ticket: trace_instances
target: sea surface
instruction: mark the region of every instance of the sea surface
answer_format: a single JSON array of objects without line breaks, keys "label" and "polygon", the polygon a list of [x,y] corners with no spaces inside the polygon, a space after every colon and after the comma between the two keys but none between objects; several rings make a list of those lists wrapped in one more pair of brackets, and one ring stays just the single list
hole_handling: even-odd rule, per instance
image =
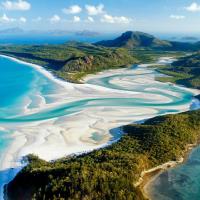
[{"label": "sea surface", "polygon": [[[0,34],[0,43],[1,45],[12,44],[18,45],[23,44],[33,44],[31,45],[40,44],[62,44],[70,41],[74,41],[90,43],[94,43],[102,40],[106,40],[113,39],[119,37],[122,33],[123,32],[118,32],[116,33],[99,33],[92,35],[79,35],[74,33],[70,33],[62,35],[50,34],[49,33],[43,34],[36,33],[36,34],[27,33],[14,35],[16,34]],[[157,33],[149,33],[156,36],[157,37],[166,40],[172,41],[189,42],[193,43],[199,41],[200,41],[200,33],[192,34],[177,34],[173,33],[169,34]]]},{"label": "sea surface", "polygon": [[200,147],[196,147],[190,154],[188,159],[185,163],[178,166],[162,173],[150,184],[150,192],[149,192],[153,200],[199,200],[200,198]]},{"label": "sea surface", "polygon": [[[116,84],[113,80],[119,80],[121,79],[127,81],[137,79],[141,80],[148,75],[153,77],[160,74],[151,69],[144,73],[129,74],[138,68],[134,67],[126,71],[122,74],[114,74],[104,77],[89,79],[88,84],[95,86],[107,88],[123,92],[132,92],[146,94],[147,96],[158,95],[170,99],[170,101],[163,103],[153,99],[151,100],[143,98],[124,98],[123,95],[120,97],[94,98],[90,98],[89,93],[87,98],[66,103],[47,110],[41,110],[40,108],[44,103],[51,104],[56,102],[55,94],[61,92],[66,88],[54,81],[44,74],[29,65],[17,62],[4,57],[0,57],[0,134],[0,168],[1,166],[1,161],[13,140],[12,135],[12,131],[7,131],[6,127],[13,126],[18,123],[27,123],[52,119],[59,118],[83,111],[83,110],[94,107],[110,107],[114,108],[123,107],[131,108],[133,107],[150,108],[158,110],[157,115],[181,112],[182,110],[177,108],[183,105],[192,105],[193,100],[193,93],[188,90],[173,84],[165,84],[157,82],[151,84],[143,82],[133,86]],[[200,150],[197,149],[192,153],[188,162],[177,168],[166,173],[170,174],[169,184],[165,183],[169,188],[163,187],[169,192],[165,192],[165,196],[174,194],[173,199],[188,199],[192,191],[193,200],[199,199],[200,195],[200,176],[198,172],[200,169]],[[98,141],[102,140],[102,136],[98,133],[95,132],[92,139]],[[27,110],[30,110],[35,108],[35,112],[27,115]],[[1,174],[0,172],[0,186],[1,184]],[[162,188],[160,190],[155,192],[159,193]],[[170,197],[165,199],[170,199]]]},{"label": "sea surface", "polygon": [[18,45],[23,44],[33,44],[31,45],[40,44],[62,44],[70,41],[74,41],[90,43],[94,43],[98,41],[110,39],[114,39],[112,38],[118,37],[118,34],[113,34],[110,33],[106,34],[99,34],[92,36],[84,36],[73,34],[60,35],[44,34],[37,34],[33,35],[29,34],[9,35],[0,35],[0,43],[1,45],[12,44]]}]

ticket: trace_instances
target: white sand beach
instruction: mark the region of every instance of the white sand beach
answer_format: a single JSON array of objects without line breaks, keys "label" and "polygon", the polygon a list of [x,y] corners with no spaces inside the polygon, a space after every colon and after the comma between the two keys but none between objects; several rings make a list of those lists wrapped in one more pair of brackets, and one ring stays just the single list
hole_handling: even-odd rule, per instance
[{"label": "white sand beach", "polygon": [[[3,188],[3,184],[11,180],[19,169],[23,166],[21,162],[22,157],[31,153],[38,155],[39,157],[48,161],[63,157],[71,154],[84,152],[103,147],[119,139],[122,132],[119,127],[123,125],[161,115],[163,110],[170,110],[162,114],[171,113],[171,110],[177,110],[177,112],[185,111],[189,110],[192,102],[176,104],[171,104],[174,100],[173,98],[181,99],[181,94],[177,91],[170,90],[169,83],[162,83],[155,81],[155,75],[152,70],[143,65],[136,70],[124,69],[114,70],[110,70],[93,75],[88,76],[83,80],[87,82],[93,79],[98,79],[115,75],[125,75],[121,78],[117,77],[108,82],[126,89],[121,90],[112,88],[108,88],[98,85],[86,84],[75,84],[63,81],[53,76],[51,72],[47,71],[42,67],[5,56],[5,57],[34,68],[47,77],[55,83],[63,87],[63,89],[57,93],[48,95],[53,99],[52,102],[46,102],[43,97],[38,96],[38,105],[30,109],[30,101],[24,110],[24,114],[28,115],[40,112],[44,112],[64,105],[71,102],[79,101],[85,99],[97,99],[101,98],[106,103],[106,99],[111,98],[115,99],[119,98],[134,99],[138,99],[139,103],[143,101],[150,102],[156,105],[144,106],[131,104],[127,105],[118,106],[110,104],[108,105],[99,104],[94,100],[86,104],[84,108],[73,113],[48,119],[23,122],[9,123],[0,122],[0,129],[11,131],[12,142],[0,162],[0,170],[8,172],[0,175],[4,180],[0,184],[2,197]],[[198,90],[187,89],[180,86],[176,87],[180,89],[195,95],[200,94]],[[167,62],[170,58],[161,58],[162,62]],[[167,86],[165,90],[156,85]],[[132,73],[135,78],[126,75]],[[95,139],[96,134],[100,137]],[[143,90],[139,91],[140,86]],[[163,96],[163,93],[168,94]],[[146,93],[150,91],[152,93]]]}]

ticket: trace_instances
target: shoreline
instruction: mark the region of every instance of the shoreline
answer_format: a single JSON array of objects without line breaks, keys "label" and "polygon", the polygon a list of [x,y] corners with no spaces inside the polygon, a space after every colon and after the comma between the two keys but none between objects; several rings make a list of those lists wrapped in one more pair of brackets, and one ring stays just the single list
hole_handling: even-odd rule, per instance
[{"label": "shoreline", "polygon": [[63,86],[68,86],[68,82],[69,84],[71,83],[66,80],[65,81],[57,77],[50,71],[39,65],[24,61],[14,57],[6,55],[0,54],[0,57],[6,58],[13,61],[21,64],[26,65],[35,69],[45,76],[46,77],[55,82],[56,83],[57,83]]},{"label": "shoreline", "polygon": [[136,188],[138,188],[141,192],[144,198],[148,200],[153,200],[153,198],[150,193],[150,191],[149,191],[151,187],[150,184],[156,180],[156,178],[164,172],[168,170],[176,167],[179,165],[181,165],[186,162],[192,150],[199,146],[200,142],[200,139],[197,139],[199,140],[195,143],[186,145],[184,152],[183,151],[183,156],[178,159],[180,160],[174,161],[169,161],[167,162],[152,168],[148,170],[143,171],[138,181],[134,184]]},{"label": "shoreline", "polygon": [[[31,127],[37,126],[41,128],[36,130],[35,132],[28,127],[20,127],[19,132],[14,134],[12,143],[8,149],[5,156],[8,156],[3,164],[5,167],[10,166],[10,170],[15,164],[19,163],[19,156],[29,153],[31,151],[34,153],[39,153],[40,157],[47,160],[52,160],[47,156],[46,152],[52,152],[55,145],[61,145],[53,156],[57,159],[72,154],[75,150],[75,154],[80,152],[84,153],[91,149],[91,151],[98,148],[102,148],[115,142],[110,140],[112,136],[111,134],[106,132],[116,126],[116,124],[123,125],[131,122],[130,119],[135,122],[144,118],[139,115],[145,115],[145,119],[153,117],[158,115],[156,108],[145,108],[139,111],[134,107],[125,113],[127,115],[119,114],[123,109],[120,107],[115,109],[111,108],[110,109],[102,107],[101,109],[92,108],[88,109],[87,117],[83,112],[79,114],[79,116],[74,115],[67,119],[68,123],[72,122],[72,126],[58,128],[60,127],[56,125],[57,120],[49,120],[41,122],[35,122],[31,123]],[[86,84],[76,84],[65,81],[56,77],[49,71],[39,65],[28,63],[12,57],[1,55],[1,56],[33,68],[41,73],[46,77],[58,84],[64,86],[65,89],[79,92],[78,95],[83,98],[86,97],[82,94],[89,92],[90,96],[93,97],[94,93],[99,92],[98,96],[103,96],[109,92],[114,92],[109,95],[114,96],[121,94],[132,94],[132,98],[138,95],[133,92],[123,91],[119,91],[95,85]],[[92,143],[90,129],[102,132],[104,136],[108,136],[101,143],[97,142],[97,144]],[[95,75],[88,75],[87,78],[102,76],[112,74],[114,70],[105,70],[110,72],[101,72]],[[154,96],[154,99],[161,103],[167,100],[163,97],[157,98],[159,97]],[[106,117],[105,119],[106,110],[119,118]],[[79,122],[80,124],[74,128],[74,121],[78,121],[84,117],[85,119]],[[62,137],[66,140],[62,146],[63,141],[55,140],[55,137]],[[184,111],[190,108],[185,105],[178,108]],[[45,146],[43,148],[34,146],[35,142]],[[132,117],[129,116],[135,108],[136,116]],[[74,144],[81,146],[78,152],[76,146],[71,146]],[[74,132],[82,132],[75,136],[74,137]],[[116,70],[114,71],[120,73],[122,70]],[[110,124],[106,126],[105,122],[110,122]],[[38,137],[34,135],[36,131],[38,133]],[[77,99],[76,96],[69,100]],[[62,118],[63,122],[66,121],[66,118]],[[31,133],[25,134],[27,130]],[[48,147],[51,142],[53,146]],[[121,122],[116,122],[118,118]],[[102,124],[104,124],[105,128],[102,128]],[[41,132],[42,127],[45,131]],[[52,127],[52,131],[48,130]],[[187,90],[194,92],[194,90]],[[138,94],[143,96],[145,94]],[[65,148],[69,145],[68,149]]]},{"label": "shoreline", "polygon": [[[89,74],[82,78],[83,82],[84,83],[72,83],[62,79],[56,76],[49,70],[39,65],[24,61],[14,57],[6,55],[0,54],[0,57],[6,58],[13,61],[21,64],[26,65],[33,68],[38,71],[46,77],[53,81],[54,82],[66,88],[66,87],[69,88],[69,86],[73,87],[73,85],[83,86],[83,85],[87,86],[88,85],[92,88],[96,87],[94,88],[109,90],[114,90],[112,89],[103,87],[103,86],[89,84],[86,82],[96,76],[100,76],[104,75],[108,72],[124,71],[124,69],[128,69],[129,68],[110,69],[95,73],[96,74]],[[192,93],[195,93],[195,95],[200,95],[200,90],[192,88],[189,88],[183,85],[175,84],[177,87],[183,88],[188,91]],[[152,65],[160,65],[163,63],[157,62],[159,63],[145,64],[139,64],[139,66],[145,67],[145,68]],[[162,57],[159,59],[170,59],[174,60],[173,57]],[[166,82],[166,84],[169,84],[171,82]],[[165,64],[169,63],[168,60]],[[123,93],[125,92],[129,92],[127,91],[123,91]],[[165,83],[158,81],[159,82],[165,84]]]}]

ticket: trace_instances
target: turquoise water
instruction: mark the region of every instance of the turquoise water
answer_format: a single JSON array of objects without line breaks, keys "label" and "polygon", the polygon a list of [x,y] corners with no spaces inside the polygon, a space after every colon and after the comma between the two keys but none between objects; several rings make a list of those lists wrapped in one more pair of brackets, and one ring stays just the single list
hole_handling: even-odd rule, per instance
[{"label": "turquoise water", "polygon": [[[80,111],[86,108],[104,106],[108,107],[112,106],[129,107],[147,107],[158,108],[158,114],[162,114],[170,112],[172,113],[180,111],[176,109],[168,109],[169,106],[178,106],[187,104],[191,102],[193,95],[192,93],[187,91],[184,89],[168,84],[158,84],[160,83],[153,84],[149,84],[145,86],[140,86],[132,88],[128,88],[110,83],[110,81],[116,78],[121,78],[128,77],[133,79],[137,76],[147,75],[146,73],[138,75],[133,75],[128,74],[118,75],[112,75],[112,76],[89,80],[88,83],[90,84],[102,86],[108,88],[119,90],[127,91],[142,92],[147,94],[157,94],[171,99],[171,102],[163,103],[155,102],[154,100],[150,100],[143,98],[96,98],[94,99],[90,98],[63,104],[60,106],[29,115],[17,116],[12,116],[9,112],[9,117],[0,117],[0,122],[5,122],[9,123],[16,122],[27,122],[34,121],[43,120],[69,115]],[[23,66],[25,69],[24,73],[31,72],[32,76],[32,82],[28,77],[29,88],[26,84],[21,93],[16,95],[16,99],[19,98],[18,95],[22,98],[24,93],[30,93],[31,87],[33,82],[35,82],[34,78],[38,75],[41,80],[37,82],[40,92],[43,97],[48,94],[49,94],[52,89],[51,85],[56,85],[47,79],[37,72],[33,73],[34,69]],[[166,90],[180,94],[178,97],[164,92]],[[161,91],[147,91],[146,88],[158,88],[163,90]],[[57,85],[51,93],[57,93]],[[19,68],[19,64],[14,63],[14,67],[17,64]],[[152,76],[153,72],[147,74]],[[7,60],[7,62],[11,62],[13,66],[13,62]],[[26,82],[26,77],[23,81]],[[16,84],[15,87],[19,87]]]},{"label": "turquoise water", "polygon": [[92,134],[91,139],[93,139],[95,141],[101,141],[103,138],[104,137],[100,134],[96,132]]},{"label": "turquoise water", "polygon": [[152,189],[151,194],[154,200],[199,200],[200,198],[200,147],[198,147],[193,150],[188,159],[187,162],[175,168],[169,170],[163,173],[152,183],[151,187]]},{"label": "turquoise water", "polygon": [[33,68],[23,64],[12,61],[6,58],[0,57],[0,71],[1,69],[0,78],[0,118],[4,118],[14,116],[21,114],[27,105],[30,109],[38,106],[34,105],[39,94],[44,98],[46,94],[56,93],[54,91],[59,90],[59,86],[54,84],[50,80],[40,73]]},{"label": "turquoise water", "polygon": [[[180,111],[175,107],[178,106],[188,104],[192,101],[193,94],[184,89],[170,84],[154,83],[146,85],[145,84],[132,87],[127,87],[112,83],[112,80],[119,78],[129,78],[134,80],[136,77],[153,76],[157,73],[149,69],[149,72],[138,74],[130,74],[129,70],[123,74],[116,74],[96,79],[92,79],[88,81],[89,84],[101,86],[119,91],[131,91],[149,94],[161,95],[170,99],[170,102],[160,103],[156,101],[143,98],[128,98],[126,95],[121,98],[98,98],[85,98],[80,100],[67,103],[56,107],[31,114],[24,114],[27,109],[37,108],[41,100],[41,99],[47,103],[57,101],[52,99],[48,96],[54,93],[54,95],[63,90],[63,88],[33,68],[24,64],[13,61],[6,58],[0,57],[0,66],[1,70],[0,79],[0,123],[5,123],[28,122],[44,120],[70,115],[81,111],[86,108],[103,106],[106,107],[114,106],[127,107],[144,107],[157,109],[157,115],[168,113],[174,113]],[[175,92],[179,94],[178,96],[164,92],[166,91]],[[149,88],[157,88],[161,90],[157,90],[146,90]],[[136,70],[138,66],[134,66],[131,70]],[[172,105],[173,109],[168,108]]]},{"label": "turquoise water", "polygon": [[[74,101],[55,106],[49,109],[40,109],[36,112],[32,114],[27,114],[27,109],[35,109],[39,108],[39,105],[45,102],[46,104],[57,103],[56,94],[64,93],[67,89],[52,80],[51,80],[33,68],[24,64],[0,57],[0,71],[1,69],[0,77],[0,159],[3,158],[4,153],[9,146],[12,139],[12,129],[10,132],[4,131],[1,127],[9,127],[11,124],[13,128],[17,124],[27,124],[31,122],[46,120],[70,115],[78,113],[93,107],[124,107],[125,109],[134,108],[151,108],[156,111],[155,115],[162,115],[168,113],[175,113],[181,111],[179,106],[192,104],[191,103],[193,99],[193,94],[183,88],[170,84],[166,84],[155,82],[150,83],[152,84],[140,84],[132,86],[123,85],[112,81],[116,79],[125,79],[134,80],[138,78],[145,79],[147,75],[153,77],[158,74],[152,70],[146,70],[146,73],[137,74],[131,73],[137,71],[137,67],[135,66],[131,69],[124,70],[124,74],[113,74],[106,77],[90,79],[87,84],[89,84],[101,86],[112,89],[113,91],[126,92],[134,92],[149,95],[159,95],[167,98],[170,100],[162,103],[155,99],[151,98],[145,98],[145,96],[137,96],[137,98],[130,98],[128,94],[125,93],[118,97],[111,97],[108,92],[106,97],[93,98],[87,93],[84,98]],[[90,138],[98,142],[103,139],[102,135],[95,131]],[[142,119],[145,116],[141,116]]]},{"label": "turquoise water", "polygon": [[33,69],[27,67],[19,64],[15,62],[11,62],[10,60],[0,57],[1,70],[0,77],[0,99],[1,97],[0,104],[0,116],[12,115],[12,114],[16,108],[16,107],[20,107],[21,102],[24,96],[30,89],[32,81],[34,78],[34,74]]},{"label": "turquoise water", "polygon": [[[53,84],[50,80],[40,73],[33,68],[29,66],[19,63],[10,60],[6,58],[0,57],[0,71],[1,69],[0,78],[0,118],[2,119],[15,118],[15,116],[22,116],[26,108],[32,108],[37,107],[37,96],[40,95],[45,99],[45,95],[48,94],[55,93],[55,91],[58,91],[62,88],[58,85]],[[12,140],[12,131],[4,131],[4,129],[1,130],[1,126],[6,124],[0,124],[0,161],[3,157],[5,152],[9,146]]]}]

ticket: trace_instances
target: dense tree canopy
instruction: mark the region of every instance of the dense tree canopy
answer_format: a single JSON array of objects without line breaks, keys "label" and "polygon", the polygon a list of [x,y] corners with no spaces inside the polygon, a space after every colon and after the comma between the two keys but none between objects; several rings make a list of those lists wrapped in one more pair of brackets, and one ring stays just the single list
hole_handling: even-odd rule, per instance
[{"label": "dense tree canopy", "polygon": [[137,58],[128,52],[128,50],[121,48],[111,48],[99,47],[91,44],[72,42],[60,45],[34,45],[0,46],[0,53],[18,58],[25,61],[41,65],[52,71],[57,75],[62,78],[67,80],[76,81],[86,74],[93,73],[107,69],[117,68],[122,67],[139,62]]},{"label": "dense tree canopy", "polygon": [[200,89],[200,52],[198,52],[189,56],[183,57],[174,62],[171,66],[166,66],[165,68],[159,69],[160,72],[171,76],[173,77],[163,77],[158,79],[158,80],[165,81],[169,81],[174,82],[180,84],[182,84],[186,86],[195,88]]},{"label": "dense tree canopy", "polygon": [[144,199],[139,189],[134,187],[134,184],[138,179],[141,173],[144,169],[148,169],[168,161],[177,159],[183,156],[185,148],[187,144],[196,142],[200,135],[200,110],[179,114],[156,117],[147,121],[141,125],[129,125],[124,127],[125,135],[116,143],[104,149],[97,150],[93,152],[79,156],[69,157],[52,162],[46,162],[33,155],[28,156],[29,163],[6,188],[7,195],[9,200],[38,199],[85,199],[89,200],[106,199],[106,200],[113,199],[125,200],[130,199],[140,200]]}]

